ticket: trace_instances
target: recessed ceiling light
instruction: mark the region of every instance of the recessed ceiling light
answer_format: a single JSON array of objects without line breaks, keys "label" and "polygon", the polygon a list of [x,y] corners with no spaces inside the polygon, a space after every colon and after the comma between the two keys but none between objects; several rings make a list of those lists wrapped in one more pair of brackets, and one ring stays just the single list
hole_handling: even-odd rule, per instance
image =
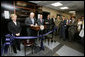
[{"label": "recessed ceiling light", "polygon": [[55,3],[53,3],[50,5],[54,6],[58,7],[56,6],[62,6],[63,4],[59,2]]},{"label": "recessed ceiling light", "polygon": [[69,13],[76,14],[76,11],[69,11]]},{"label": "recessed ceiling light", "polygon": [[69,11],[69,13],[75,13],[77,11]]},{"label": "recessed ceiling light", "polygon": [[43,1],[29,1],[27,2],[38,3]]},{"label": "recessed ceiling light", "polygon": [[62,7],[59,9],[70,9],[67,7]]}]

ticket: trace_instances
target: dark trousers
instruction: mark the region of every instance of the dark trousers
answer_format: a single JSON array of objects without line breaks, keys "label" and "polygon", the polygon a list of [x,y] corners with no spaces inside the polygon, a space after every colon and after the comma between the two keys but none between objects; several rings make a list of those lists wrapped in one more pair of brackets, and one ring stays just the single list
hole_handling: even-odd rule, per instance
[{"label": "dark trousers", "polygon": [[74,36],[70,30],[69,32],[69,41],[72,41],[74,38]]},{"label": "dark trousers", "polygon": [[65,41],[66,37],[65,32],[66,28],[67,27],[63,26],[60,28],[60,38],[63,38]]},{"label": "dark trousers", "polygon": [[20,51],[21,50],[20,47],[20,40],[18,39],[14,39],[12,43],[13,43],[12,46],[14,53],[18,52],[16,51],[19,50]]},{"label": "dark trousers", "polygon": [[[39,35],[43,35],[44,34],[43,30],[39,30]],[[40,41],[40,38],[39,39]]]},{"label": "dark trousers", "polygon": [[43,34],[43,30],[40,30],[39,33],[39,35],[42,35]]},{"label": "dark trousers", "polygon": [[[38,31],[31,29],[30,30],[30,35],[28,33],[28,36],[33,36],[37,36]],[[37,44],[35,43],[36,39],[30,39],[29,41],[30,43],[34,43]]]}]

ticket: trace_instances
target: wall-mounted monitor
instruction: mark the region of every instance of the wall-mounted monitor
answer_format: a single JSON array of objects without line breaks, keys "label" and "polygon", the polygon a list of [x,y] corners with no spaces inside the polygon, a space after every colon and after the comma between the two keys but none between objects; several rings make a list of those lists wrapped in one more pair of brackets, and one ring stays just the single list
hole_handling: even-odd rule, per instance
[{"label": "wall-mounted monitor", "polygon": [[4,15],[5,19],[10,19],[10,15],[9,11],[4,11]]}]

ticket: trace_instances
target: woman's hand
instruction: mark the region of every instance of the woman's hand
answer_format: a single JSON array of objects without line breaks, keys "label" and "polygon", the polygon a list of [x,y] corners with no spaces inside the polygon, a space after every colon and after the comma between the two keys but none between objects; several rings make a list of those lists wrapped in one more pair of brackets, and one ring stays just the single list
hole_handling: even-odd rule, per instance
[{"label": "woman's hand", "polygon": [[20,33],[17,33],[16,36],[20,36]]}]

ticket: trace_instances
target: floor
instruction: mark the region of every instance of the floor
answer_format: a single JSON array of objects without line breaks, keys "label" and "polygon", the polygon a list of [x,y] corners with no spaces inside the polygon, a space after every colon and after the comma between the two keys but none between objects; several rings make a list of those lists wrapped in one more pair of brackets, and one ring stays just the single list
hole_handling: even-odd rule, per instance
[{"label": "floor", "polygon": [[[68,40],[64,41],[61,39],[60,39],[58,35],[56,36],[54,36],[54,40],[52,43],[51,38],[48,43],[48,39],[44,40],[44,45],[45,49],[44,50],[40,50],[40,43],[37,39],[37,45],[34,49],[33,55],[31,49],[29,48],[27,48],[26,52],[27,50],[26,55],[27,56],[84,56],[84,46],[82,44],[75,41],[69,42]],[[6,54],[2,55],[5,56],[25,56],[24,53],[24,47],[21,43],[21,51],[17,51],[19,52],[16,54],[13,53],[13,52]]]}]

